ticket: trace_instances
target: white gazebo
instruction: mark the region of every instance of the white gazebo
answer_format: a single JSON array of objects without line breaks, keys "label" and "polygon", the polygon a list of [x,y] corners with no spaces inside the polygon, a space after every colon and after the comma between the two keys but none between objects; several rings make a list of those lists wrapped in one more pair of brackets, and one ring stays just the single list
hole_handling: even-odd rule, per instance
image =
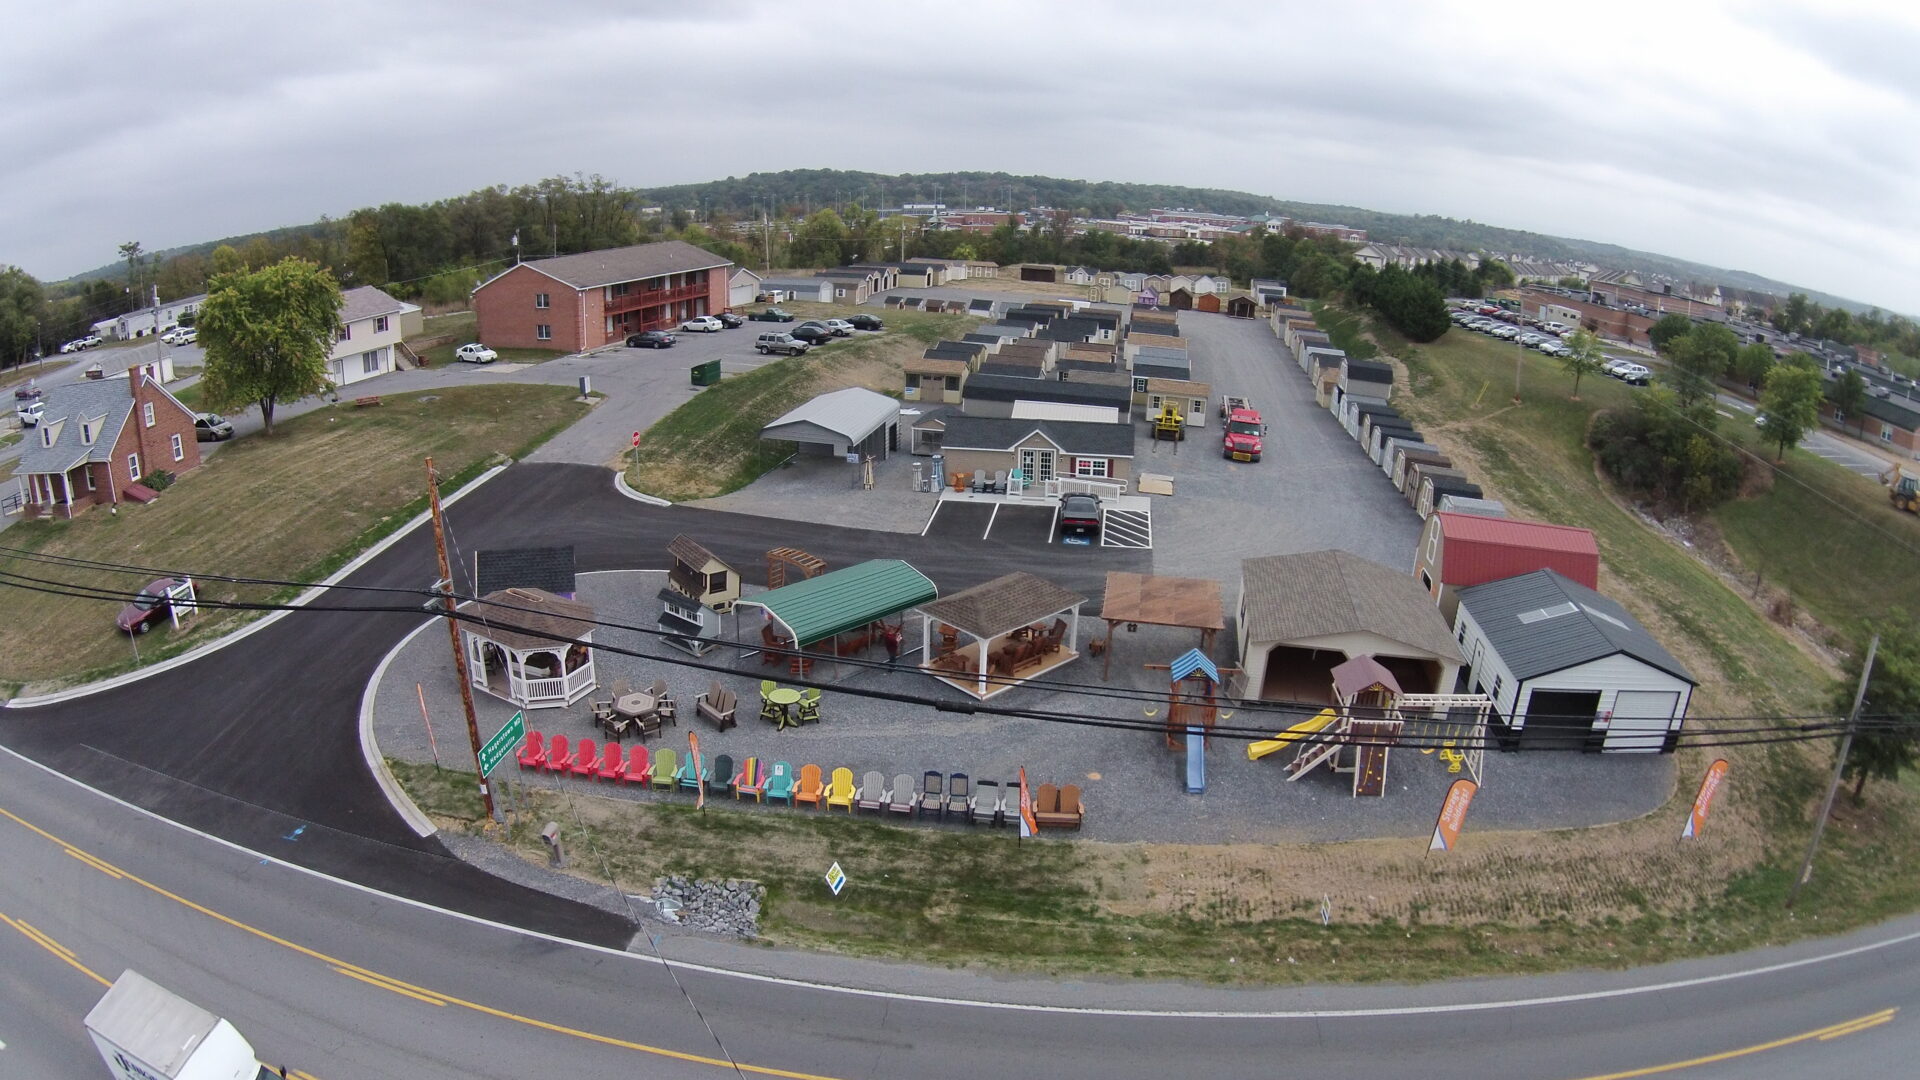
[{"label": "white gazebo", "polygon": [[460,624],[473,687],[527,709],[568,706],[590,692],[598,684],[591,644],[594,612],[591,606],[541,589],[499,590],[458,608],[469,617]]}]

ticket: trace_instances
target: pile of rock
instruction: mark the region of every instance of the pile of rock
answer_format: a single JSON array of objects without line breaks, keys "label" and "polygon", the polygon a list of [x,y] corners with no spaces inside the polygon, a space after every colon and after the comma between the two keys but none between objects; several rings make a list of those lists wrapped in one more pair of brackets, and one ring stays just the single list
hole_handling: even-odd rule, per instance
[{"label": "pile of rock", "polygon": [[753,881],[733,879],[721,881],[693,880],[677,876],[657,879],[651,894],[656,908],[663,917],[701,931],[750,938],[758,937],[758,918],[765,893],[764,887]]}]

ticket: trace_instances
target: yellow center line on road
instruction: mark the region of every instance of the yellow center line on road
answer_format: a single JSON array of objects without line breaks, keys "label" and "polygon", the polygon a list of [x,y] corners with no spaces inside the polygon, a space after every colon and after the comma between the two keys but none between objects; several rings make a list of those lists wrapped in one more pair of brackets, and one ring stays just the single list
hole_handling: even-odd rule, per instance
[{"label": "yellow center line on road", "polygon": [[80,962],[72,951],[23,921],[14,919],[0,912],[0,920],[63,962],[71,966],[104,986],[111,986],[111,982],[98,974]]},{"label": "yellow center line on road", "polygon": [[[320,962],[339,972],[391,991],[456,1006],[489,1016],[599,1044],[726,1070],[796,1080],[834,1080],[838,1078],[730,1060],[660,1047],[592,1032],[491,1007],[398,980],[281,937],[199,904],[96,857],[0,807],[0,815],[54,844],[77,853],[137,885],[211,919]],[[106,986],[111,983],[67,957],[60,957]]]},{"label": "yellow center line on road", "polygon": [[124,876],[121,871],[87,853],[71,847],[64,847],[65,852],[70,856],[114,879],[119,879]]},{"label": "yellow center line on road", "polygon": [[366,983],[428,1004],[445,1007],[448,1003],[446,1000],[389,982],[384,979],[336,965],[331,970]]},{"label": "yellow center line on road", "polygon": [[1890,1021],[1899,1008],[1891,1007],[1875,1013],[1796,1035],[1746,1047],[1682,1061],[1630,1070],[1578,1078],[1578,1080],[1624,1080],[1673,1072],[1748,1056],[1808,1041],[1825,1041],[1872,1027]]}]

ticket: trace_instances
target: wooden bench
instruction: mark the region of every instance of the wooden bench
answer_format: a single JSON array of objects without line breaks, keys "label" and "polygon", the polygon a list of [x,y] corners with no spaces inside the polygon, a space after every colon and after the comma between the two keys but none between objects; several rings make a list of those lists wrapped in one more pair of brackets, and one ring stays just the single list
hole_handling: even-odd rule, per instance
[{"label": "wooden bench", "polygon": [[381,396],[375,395],[373,396],[365,396],[354,399],[354,405],[357,407],[368,407],[379,406],[383,404]]},{"label": "wooden bench", "polygon": [[1034,808],[1035,825],[1042,829],[1078,829],[1082,826],[1085,812],[1079,789],[1076,785],[1067,785],[1057,790],[1050,784],[1042,784],[1039,789]]},{"label": "wooden bench", "polygon": [[696,697],[696,711],[699,716],[714,724],[717,730],[724,731],[735,726],[737,702],[735,693],[722,687],[716,682]]}]

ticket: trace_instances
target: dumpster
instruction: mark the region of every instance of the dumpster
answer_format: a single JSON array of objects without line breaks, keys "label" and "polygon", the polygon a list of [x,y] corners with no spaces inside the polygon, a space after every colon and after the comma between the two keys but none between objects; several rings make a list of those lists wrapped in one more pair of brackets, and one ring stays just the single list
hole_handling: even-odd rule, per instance
[{"label": "dumpster", "polygon": [[721,380],[721,361],[717,359],[691,367],[691,382],[693,386],[700,387],[715,385]]}]

